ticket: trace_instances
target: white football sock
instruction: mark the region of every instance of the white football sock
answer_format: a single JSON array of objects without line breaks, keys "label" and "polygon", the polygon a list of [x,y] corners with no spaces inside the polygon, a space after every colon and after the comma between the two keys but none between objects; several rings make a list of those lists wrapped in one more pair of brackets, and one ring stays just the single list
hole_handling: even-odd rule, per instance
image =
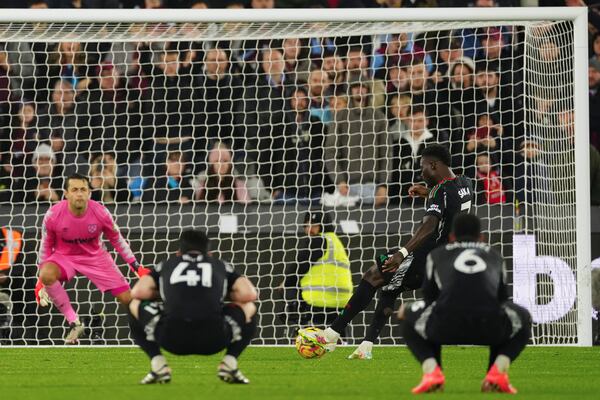
[{"label": "white football sock", "polygon": [[373,344],[373,342],[364,340],[364,341],[361,342],[358,349],[364,352],[372,352]]},{"label": "white football sock", "polygon": [[494,364],[496,365],[498,369],[501,373],[505,373],[509,371],[508,370],[510,365],[510,358],[504,355],[498,355],[495,360]]},{"label": "white football sock", "polygon": [[332,329],[333,328],[329,327],[324,330],[324,335],[328,343],[337,343],[340,337],[340,334]]},{"label": "white football sock", "polygon": [[233,370],[237,369],[238,368],[238,364],[237,359],[233,356],[229,355],[225,355],[223,359],[222,358],[222,362],[228,369]]},{"label": "white football sock", "polygon": [[162,355],[157,355],[151,359],[151,368],[154,373],[158,372],[163,368],[167,366],[167,362],[166,358]]},{"label": "white football sock", "polygon": [[423,373],[426,374],[432,373],[436,368],[438,366],[437,362],[435,358],[428,358],[423,362],[422,367]]}]

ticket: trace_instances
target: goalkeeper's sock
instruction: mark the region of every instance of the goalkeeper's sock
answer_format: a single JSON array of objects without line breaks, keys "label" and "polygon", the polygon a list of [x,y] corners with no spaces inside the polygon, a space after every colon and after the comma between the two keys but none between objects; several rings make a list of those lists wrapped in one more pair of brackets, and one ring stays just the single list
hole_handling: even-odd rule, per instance
[{"label": "goalkeeper's sock", "polygon": [[157,343],[153,341],[149,341],[141,323],[128,311],[128,316],[130,329],[130,333],[135,342],[148,356],[152,360],[157,357],[161,355],[160,347]]},{"label": "goalkeeper's sock", "polygon": [[500,373],[507,373],[510,365],[510,358],[505,355],[498,355],[496,358],[494,363]]},{"label": "goalkeeper's sock", "polygon": [[54,304],[64,316],[69,324],[71,324],[78,320],[78,316],[71,305],[70,300],[66,291],[60,282],[57,281],[50,285],[45,285],[46,292],[51,299]]},{"label": "goalkeeper's sock", "polygon": [[338,333],[343,333],[348,325],[357,314],[366,309],[373,298],[377,289],[370,283],[363,279],[358,286],[355,292],[346,305],[344,309],[333,323],[332,322],[331,328]]}]

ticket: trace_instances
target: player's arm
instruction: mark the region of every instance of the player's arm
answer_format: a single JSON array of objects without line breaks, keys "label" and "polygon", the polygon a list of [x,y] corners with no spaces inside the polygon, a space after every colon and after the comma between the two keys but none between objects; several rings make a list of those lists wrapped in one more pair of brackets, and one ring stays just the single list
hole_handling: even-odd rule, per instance
[{"label": "player's arm", "polygon": [[404,259],[411,253],[425,243],[437,229],[440,220],[437,216],[431,215],[425,215],[420,226],[417,229],[417,230],[407,244],[385,262],[382,269],[385,272],[393,271],[398,268]]},{"label": "player's arm", "polygon": [[158,281],[158,273],[155,269],[152,272],[140,278],[131,291],[132,298],[142,300],[152,300],[156,299],[160,297],[157,283]]},{"label": "player's arm", "polygon": [[256,301],[258,297],[256,288],[247,277],[243,276],[239,276],[235,281],[231,287],[229,294],[230,300],[237,303],[247,303]]},{"label": "player's arm", "polygon": [[383,272],[388,272],[396,270],[404,259],[411,253],[423,245],[438,228],[439,221],[441,221],[445,212],[445,193],[443,187],[437,186],[430,192],[427,206],[427,210],[421,224],[407,244],[385,262],[382,268]]},{"label": "player's arm", "polygon": [[108,210],[104,207],[104,217],[103,232],[110,242],[113,247],[120,255],[135,273],[139,276],[147,275],[150,271],[142,266],[138,262],[125,238],[121,234],[119,229]]},{"label": "player's arm", "polygon": [[42,226],[42,233],[41,244],[39,254],[39,264],[43,263],[54,251],[55,246],[56,242],[56,236],[52,224],[50,217],[51,209],[46,214],[43,221]]}]

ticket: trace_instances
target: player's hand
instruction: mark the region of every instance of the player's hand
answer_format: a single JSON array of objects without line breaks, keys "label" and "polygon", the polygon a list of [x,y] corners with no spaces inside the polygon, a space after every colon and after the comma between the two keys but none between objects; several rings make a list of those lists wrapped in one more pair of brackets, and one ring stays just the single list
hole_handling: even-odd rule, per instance
[{"label": "player's hand", "polygon": [[419,197],[426,198],[429,192],[429,191],[425,186],[418,184],[417,185],[413,185],[409,188],[408,192],[411,197]]},{"label": "player's hand", "polygon": [[45,289],[45,288],[40,279],[39,278],[36,284],[34,293],[35,293],[36,302],[42,307],[47,307],[51,302],[51,300]]},{"label": "player's hand", "polygon": [[404,257],[401,252],[397,252],[394,254],[389,258],[385,261],[382,267],[382,272],[395,272],[403,261]]},{"label": "player's hand", "polygon": [[137,273],[140,278],[144,276],[148,275],[151,273],[151,269],[145,267],[141,265],[137,268]]}]

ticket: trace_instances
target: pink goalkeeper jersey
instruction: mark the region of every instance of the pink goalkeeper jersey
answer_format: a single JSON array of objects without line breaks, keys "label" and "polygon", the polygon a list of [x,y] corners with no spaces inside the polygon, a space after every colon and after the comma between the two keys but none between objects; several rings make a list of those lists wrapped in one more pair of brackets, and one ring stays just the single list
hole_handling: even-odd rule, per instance
[{"label": "pink goalkeeper jersey", "polygon": [[50,208],[45,215],[42,228],[42,241],[39,260],[41,265],[51,254],[58,254],[68,256],[87,256],[92,258],[108,252],[102,240],[102,232],[125,261],[130,264],[136,260],[128,244],[120,233],[109,211],[102,204],[89,199],[87,209],[83,215],[78,217],[69,212],[67,200],[63,200]]}]

